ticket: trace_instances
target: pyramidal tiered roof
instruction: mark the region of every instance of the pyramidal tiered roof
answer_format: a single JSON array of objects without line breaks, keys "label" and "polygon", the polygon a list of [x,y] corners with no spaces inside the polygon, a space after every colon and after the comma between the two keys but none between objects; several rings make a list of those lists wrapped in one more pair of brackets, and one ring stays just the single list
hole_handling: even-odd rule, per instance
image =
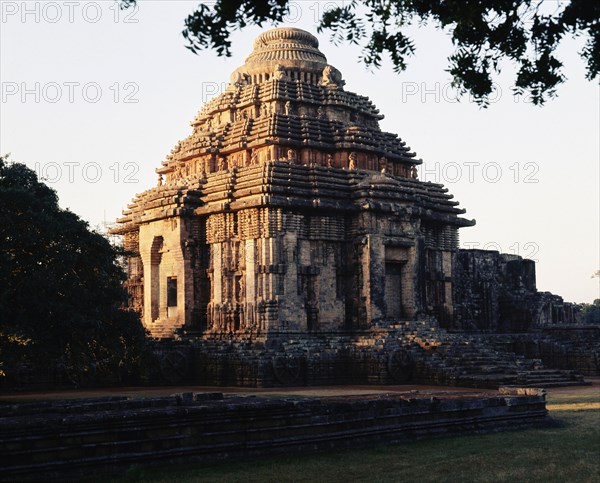
[{"label": "pyramidal tiered roof", "polygon": [[422,163],[398,135],[381,131],[378,123],[383,117],[368,98],[345,90],[341,73],[329,64],[318,48],[318,41],[311,33],[295,28],[277,28],[262,33],[254,43],[254,49],[244,64],[233,72],[230,83],[224,92],[204,105],[192,123],[193,133],[177,144],[158,169],[159,185],[137,196],[119,221],[122,225],[115,232],[125,233],[144,223],[170,216],[207,213],[224,209],[241,209],[254,206],[298,206],[353,210],[365,200],[381,209],[397,212],[409,209],[414,216],[457,226],[468,226],[474,222],[459,217],[464,211],[441,184],[420,182],[417,178],[416,164]]},{"label": "pyramidal tiered roof", "polygon": [[[288,159],[300,164],[316,164],[325,166],[376,169],[386,167],[396,174],[411,176],[411,166],[421,163],[398,136],[381,130],[378,123],[383,117],[368,98],[344,90],[341,72],[327,64],[327,59],[318,49],[318,41],[312,34],[296,28],[278,28],[262,33],[254,43],[254,49],[244,64],[233,72],[230,83],[223,93],[205,105],[192,123],[193,133],[174,148],[159,171],[170,179],[193,173],[208,173],[236,166],[243,166],[281,159]],[[281,149],[264,149],[265,146],[277,146]]]}]

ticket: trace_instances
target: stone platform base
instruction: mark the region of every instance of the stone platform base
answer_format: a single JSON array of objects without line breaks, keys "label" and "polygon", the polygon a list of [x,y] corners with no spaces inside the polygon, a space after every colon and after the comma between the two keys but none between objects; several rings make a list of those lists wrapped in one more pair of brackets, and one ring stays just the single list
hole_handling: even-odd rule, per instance
[{"label": "stone platform base", "polygon": [[154,382],[160,384],[179,384],[183,383],[220,386],[262,387],[376,384],[376,385],[413,383],[485,388],[497,388],[501,386],[538,387],[553,387],[585,384],[582,375],[571,370],[546,368],[540,359],[529,359],[510,350],[495,349],[482,335],[448,332],[432,320],[390,323],[362,331],[309,334],[288,332],[269,335],[260,339],[240,336],[229,338],[206,335],[184,338],[178,341],[157,341],[155,352],[160,363]]},{"label": "stone platform base", "polygon": [[549,423],[542,390],[510,388],[498,394],[465,392],[409,392],[337,397],[311,398],[294,397],[274,399],[251,396],[225,396],[221,393],[183,393],[171,396],[140,399],[116,397],[0,405],[0,480],[5,481],[97,477],[99,473],[121,471],[135,464],[149,465],[170,462],[206,461],[225,458],[273,455],[332,448],[403,442],[436,435],[509,429]]}]

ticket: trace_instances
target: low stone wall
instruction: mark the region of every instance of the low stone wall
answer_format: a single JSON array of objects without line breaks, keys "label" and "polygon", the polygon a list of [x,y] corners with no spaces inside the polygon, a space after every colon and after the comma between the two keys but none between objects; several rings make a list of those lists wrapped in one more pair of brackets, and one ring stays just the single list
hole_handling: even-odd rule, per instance
[{"label": "low stone wall", "polygon": [[134,400],[120,397],[11,405],[0,405],[0,477],[1,481],[30,480],[59,480],[68,477],[97,477],[99,473],[123,470],[131,465],[214,460],[223,458],[256,456],[339,447],[401,442],[434,435],[505,429],[548,423],[544,391],[509,389],[505,395],[461,393],[421,394],[409,393],[343,397],[266,399],[257,397],[224,397],[221,393],[197,394],[188,393],[167,397]]}]

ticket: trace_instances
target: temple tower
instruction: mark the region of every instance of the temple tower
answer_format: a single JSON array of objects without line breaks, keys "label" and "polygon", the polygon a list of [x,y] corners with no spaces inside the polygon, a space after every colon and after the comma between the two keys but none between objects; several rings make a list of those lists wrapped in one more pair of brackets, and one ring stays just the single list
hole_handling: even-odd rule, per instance
[{"label": "temple tower", "polygon": [[226,91],[206,104],[192,122],[192,134],[177,144],[158,169],[159,185],[136,196],[114,232],[124,235],[125,247],[130,251],[128,284],[134,307],[141,312],[144,323],[155,337],[170,337],[179,330],[207,337],[268,337],[273,334],[353,332],[389,321],[432,315],[443,321],[453,317],[453,258],[458,246],[458,228],[475,224],[459,216],[463,212],[442,185],[418,181],[416,166],[421,163],[402,139],[380,129],[381,115],[368,98],[345,90],[341,74],[318,49],[318,40],[308,32],[293,28],[276,28],[259,35],[244,65],[234,71]]}]

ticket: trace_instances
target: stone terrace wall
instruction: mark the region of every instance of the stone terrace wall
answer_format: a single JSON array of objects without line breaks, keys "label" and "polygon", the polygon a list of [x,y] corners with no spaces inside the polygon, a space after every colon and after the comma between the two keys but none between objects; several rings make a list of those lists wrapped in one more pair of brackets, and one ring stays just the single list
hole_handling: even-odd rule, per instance
[{"label": "stone terrace wall", "polygon": [[170,461],[188,462],[282,453],[293,451],[407,441],[428,436],[469,431],[486,431],[542,424],[548,421],[544,394],[530,389],[520,396],[514,391],[509,395],[492,396],[456,394],[439,397],[395,394],[311,399],[282,399],[272,400],[253,397],[224,397],[219,394],[182,394],[175,397],[132,400],[113,398],[0,406],[0,481],[61,480],[78,476],[98,476],[99,472],[126,468],[132,464],[149,464]]},{"label": "stone terrace wall", "polygon": [[[157,348],[164,347],[162,356],[167,365],[160,364],[162,376],[181,374],[182,379],[174,382],[206,385],[260,387],[360,384],[395,384],[414,383],[496,388],[500,386],[543,387],[584,384],[583,378],[572,371],[554,369],[548,371],[539,359],[527,359],[509,350],[497,350],[480,335],[451,333],[437,326],[433,320],[424,320],[382,325],[360,334],[289,334],[272,335],[266,340],[245,340],[233,338],[196,339],[186,346],[165,345],[157,342]],[[178,365],[168,365],[178,361]]]}]

